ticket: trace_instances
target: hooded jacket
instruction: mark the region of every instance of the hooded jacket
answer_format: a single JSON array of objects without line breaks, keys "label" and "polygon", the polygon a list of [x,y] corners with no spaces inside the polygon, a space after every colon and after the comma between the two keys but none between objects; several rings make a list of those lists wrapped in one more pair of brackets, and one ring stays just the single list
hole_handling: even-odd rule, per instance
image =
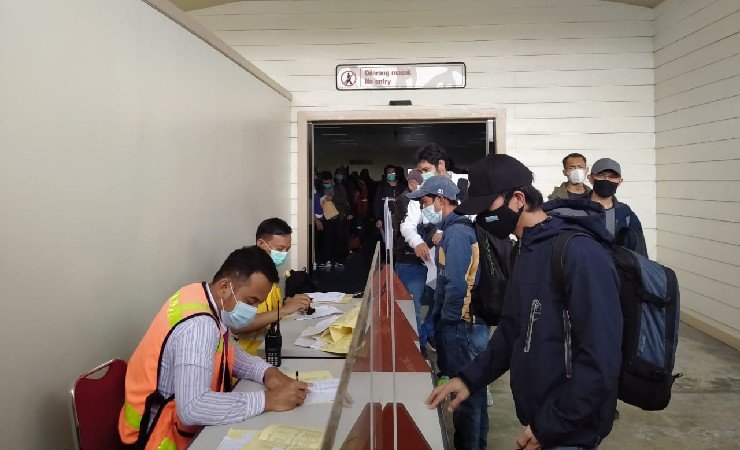
[{"label": "hooded jacket", "polygon": [[[638,253],[648,258],[644,234],[640,220],[627,204],[619,202],[616,197],[613,197],[615,217],[616,221],[614,242],[618,245],[622,246]],[[561,208],[570,209],[574,205],[580,205],[576,207],[589,214],[598,214],[605,215],[605,211],[600,203],[594,202],[587,197],[580,197],[580,198],[569,200],[556,199],[548,202],[543,205],[543,211],[547,212]],[[592,206],[587,206],[590,202]]]},{"label": "hooded jacket", "polygon": [[[593,449],[611,431],[616,405],[623,322],[619,298],[619,281],[608,247],[612,239],[605,227],[603,216],[589,209],[601,206],[591,206],[591,202],[574,202],[567,211],[553,210],[545,221],[525,230],[517,250],[517,256],[505,295],[502,319],[486,349],[458,375],[472,392],[478,391],[510,369],[511,387],[519,420],[524,425],[529,425],[544,448],[554,446],[581,446]],[[579,230],[594,237],[576,236],[569,242],[565,253],[565,293],[553,286],[551,255],[555,237],[568,230]],[[565,294],[569,305],[570,338],[565,327]],[[566,376],[566,366],[569,362],[572,368],[571,377]]]}]

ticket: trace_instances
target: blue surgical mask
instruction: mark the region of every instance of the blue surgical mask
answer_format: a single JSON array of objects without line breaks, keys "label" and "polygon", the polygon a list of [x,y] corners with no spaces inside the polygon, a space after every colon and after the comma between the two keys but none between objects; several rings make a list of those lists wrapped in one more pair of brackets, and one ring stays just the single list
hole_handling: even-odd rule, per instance
[{"label": "blue surgical mask", "polygon": [[237,300],[232,286],[230,281],[230,288],[236,302],[236,305],[232,311],[225,311],[223,308],[223,300],[222,303],[221,318],[223,322],[228,328],[235,329],[240,329],[245,327],[253,321],[258,312],[257,308]]},{"label": "blue surgical mask", "polygon": [[332,186],[332,184],[330,183],[324,183],[323,186],[325,189],[330,189]]},{"label": "blue surgical mask", "polygon": [[438,224],[442,219],[442,215],[441,211],[436,211],[433,203],[430,205],[422,209],[422,213],[427,219],[430,223],[434,224]]},{"label": "blue surgical mask", "polygon": [[396,177],[396,174],[394,173],[388,173],[386,176],[388,182],[392,182],[395,181]]},{"label": "blue surgical mask", "polygon": [[344,178],[344,175],[342,174],[337,174],[336,173],[335,178],[337,182],[342,182]]},{"label": "blue surgical mask", "polygon": [[424,182],[435,175],[435,172],[425,172],[427,173],[422,173],[422,178]]},{"label": "blue surgical mask", "polygon": [[272,249],[267,242],[263,241],[270,251],[271,258],[276,266],[282,265],[286,260],[288,255],[288,251],[280,251]]}]

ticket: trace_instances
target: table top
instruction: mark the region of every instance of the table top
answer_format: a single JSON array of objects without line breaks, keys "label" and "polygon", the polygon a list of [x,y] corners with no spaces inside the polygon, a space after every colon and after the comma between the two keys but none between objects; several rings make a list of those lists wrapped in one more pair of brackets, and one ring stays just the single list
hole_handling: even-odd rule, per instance
[{"label": "table top", "polygon": [[[193,442],[189,448],[191,450],[211,450],[216,449],[230,428],[238,429],[259,430],[275,424],[290,424],[322,429],[326,429],[333,404],[328,403],[324,404],[313,404],[303,405],[291,411],[283,412],[267,412],[238,423],[216,426],[207,426]],[[289,373],[297,371],[305,371],[328,370],[334,378],[340,378],[345,363],[344,359],[293,359],[284,361],[280,369]],[[243,380],[236,386],[235,391],[248,392],[263,389],[261,384],[254,382]]]},{"label": "table top", "polygon": [[[308,358],[329,359],[344,359],[346,355],[338,354],[334,354],[306,347],[296,346],[294,342],[304,330],[314,325],[327,317],[322,317],[316,319],[296,320],[292,318],[282,320],[280,325],[283,342],[281,355],[284,360],[297,358],[302,359]],[[413,328],[418,334],[413,301],[409,300],[397,300],[398,305]],[[350,310],[362,300],[353,298],[351,301],[345,304],[330,304],[345,312]],[[258,349],[258,355],[264,357],[264,341]]]}]

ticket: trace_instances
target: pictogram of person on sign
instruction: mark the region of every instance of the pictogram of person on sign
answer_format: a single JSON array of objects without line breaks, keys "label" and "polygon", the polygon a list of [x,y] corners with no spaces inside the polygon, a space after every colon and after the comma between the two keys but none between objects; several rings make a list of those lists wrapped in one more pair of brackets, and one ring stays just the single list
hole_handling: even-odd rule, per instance
[{"label": "pictogram of person on sign", "polygon": [[351,87],[355,85],[357,79],[355,74],[352,70],[348,70],[344,72],[343,72],[341,76],[341,81],[343,85],[347,87]]}]

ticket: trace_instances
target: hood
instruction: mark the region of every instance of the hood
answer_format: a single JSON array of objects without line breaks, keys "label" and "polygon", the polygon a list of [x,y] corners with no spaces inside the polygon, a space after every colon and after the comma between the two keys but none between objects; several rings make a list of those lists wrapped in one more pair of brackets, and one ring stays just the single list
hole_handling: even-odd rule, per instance
[{"label": "hood", "polygon": [[561,199],[556,199],[543,204],[543,210],[548,214],[549,218],[536,226],[526,230],[523,239],[523,245],[532,246],[556,236],[567,230],[577,230],[587,232],[599,242],[606,245],[611,245],[613,240],[612,236],[606,228],[604,210],[601,204],[585,199],[575,199],[571,200]]}]

